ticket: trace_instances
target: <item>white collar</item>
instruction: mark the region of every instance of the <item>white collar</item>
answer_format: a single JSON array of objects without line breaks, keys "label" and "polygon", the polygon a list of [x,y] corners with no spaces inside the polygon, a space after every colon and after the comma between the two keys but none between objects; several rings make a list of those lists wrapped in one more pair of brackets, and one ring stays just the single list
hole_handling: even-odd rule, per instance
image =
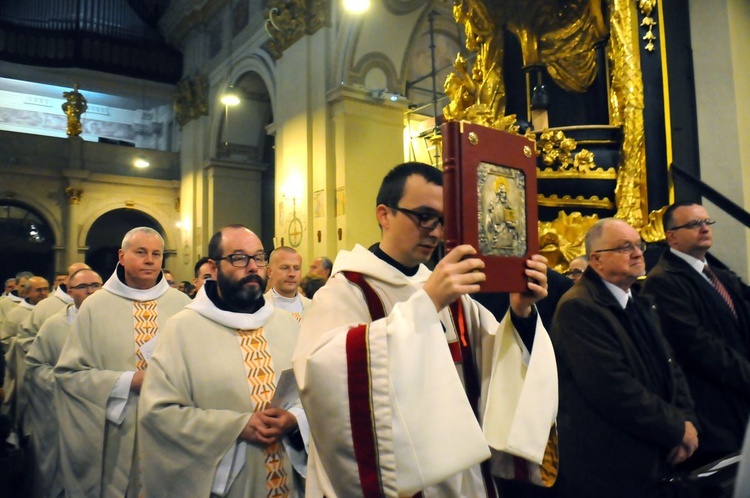
[{"label": "white collar", "polygon": [[331,276],[343,271],[354,271],[362,274],[374,279],[384,281],[392,285],[412,285],[425,282],[432,273],[425,265],[420,264],[416,274],[410,277],[405,275],[400,271],[379,258],[374,254],[362,246],[358,244],[350,251],[340,251],[337,256],[332,271]]},{"label": "white collar", "polygon": [[630,289],[626,291],[615,285],[603,279],[602,280],[607,288],[612,294],[622,308],[625,309],[628,303],[628,301],[632,296]]},{"label": "white collar", "polygon": [[78,312],[78,308],[76,307],[74,303],[71,303],[67,305],[66,314],[66,319],[68,324],[72,324],[74,322]]},{"label": "white collar", "polygon": [[73,298],[66,292],[62,290],[62,287],[58,286],[54,293],[53,292],[53,296],[64,302],[62,303],[68,304],[73,303]]},{"label": "white collar", "polygon": [[154,286],[148,289],[136,289],[128,286],[120,280],[118,274],[119,262],[114,272],[104,285],[103,288],[116,295],[134,301],[148,301],[157,299],[167,292],[170,287],[165,278],[161,277]]},{"label": "white collar", "polygon": [[696,271],[705,277],[703,274],[703,269],[707,264],[706,262],[687,254],[673,248],[670,248],[670,251],[676,256],[683,260]]},{"label": "white collar", "polygon": [[31,304],[25,299],[22,300],[22,301],[18,303],[18,306],[31,310],[33,310],[34,309],[36,305]]},{"label": "white collar", "polygon": [[23,301],[23,299],[12,293],[7,296],[12,302],[19,303]]},{"label": "white collar", "polygon": [[264,306],[254,313],[241,313],[222,310],[216,307],[206,293],[204,284],[198,292],[195,299],[185,308],[193,310],[206,318],[229,328],[244,330],[253,330],[262,327],[268,320],[274,312],[274,305],[267,299]]},{"label": "white collar", "polygon": [[298,291],[294,296],[290,298],[280,295],[272,286],[271,291],[274,300],[278,300],[282,302],[286,302],[290,304],[297,303],[295,302],[301,301]]}]

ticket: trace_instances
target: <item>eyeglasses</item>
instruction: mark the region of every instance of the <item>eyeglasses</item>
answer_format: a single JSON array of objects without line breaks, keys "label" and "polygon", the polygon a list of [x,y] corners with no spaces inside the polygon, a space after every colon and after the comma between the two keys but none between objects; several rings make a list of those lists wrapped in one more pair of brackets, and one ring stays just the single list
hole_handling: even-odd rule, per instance
[{"label": "eyeglasses", "polygon": [[666,231],[671,231],[685,228],[686,229],[693,229],[698,228],[704,226],[709,226],[714,225],[717,221],[710,219],[699,220],[695,219],[697,220],[692,220],[682,225],[674,226]]},{"label": "eyeglasses", "polygon": [[414,217],[419,227],[430,231],[435,229],[439,225],[444,225],[444,218],[433,213],[427,212],[420,212],[396,206],[389,206],[388,207]]},{"label": "eyeglasses", "polygon": [[618,247],[599,250],[593,251],[592,253],[612,252],[616,252],[622,254],[633,254],[636,249],[640,250],[642,253],[646,251],[647,247],[646,242],[640,241],[636,244],[628,242],[623,245]]},{"label": "eyeglasses", "polygon": [[95,290],[100,288],[102,287],[102,283],[94,282],[96,283],[84,284],[79,284],[75,286],[70,287],[70,289],[75,290],[86,290],[90,288]]},{"label": "eyeglasses", "polygon": [[226,260],[234,267],[239,268],[245,268],[248,266],[251,259],[255,261],[256,266],[260,268],[267,266],[267,257],[266,253],[261,251],[251,256],[246,254],[239,253],[233,254],[217,259],[217,261]]},{"label": "eyeglasses", "polygon": [[570,276],[577,277],[582,275],[583,271],[584,270],[576,269],[572,269],[574,270],[570,270],[564,273],[565,276]]}]

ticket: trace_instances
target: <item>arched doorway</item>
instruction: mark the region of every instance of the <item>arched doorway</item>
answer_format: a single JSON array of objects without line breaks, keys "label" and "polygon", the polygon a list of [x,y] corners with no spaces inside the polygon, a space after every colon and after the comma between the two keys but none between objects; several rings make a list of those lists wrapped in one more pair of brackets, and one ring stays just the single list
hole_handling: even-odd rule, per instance
[{"label": "arched doorway", "polygon": [[85,259],[86,263],[106,280],[112,273],[118,261],[118,252],[124,235],[130,230],[140,226],[144,226],[152,228],[164,236],[164,231],[161,225],[149,215],[137,210],[123,208],[109,211],[98,218],[92,225],[86,237],[86,244],[88,248]]},{"label": "arched doorway", "polygon": [[30,271],[34,274],[50,278],[54,270],[54,258],[53,247],[55,243],[53,231],[49,224],[39,213],[29,206],[20,202],[7,200],[0,200],[0,252],[3,256],[0,260],[0,277],[4,280],[13,276],[20,271]]},{"label": "arched doorway", "polygon": [[[229,218],[212,220],[215,227],[234,222],[245,223],[258,234],[266,248],[273,246],[275,198],[275,136],[267,132],[267,127],[273,123],[273,109],[269,91],[262,77],[253,70],[242,73],[233,84],[234,89],[240,97],[239,105],[223,107],[223,118],[219,124],[216,147],[217,157],[226,161],[253,166],[259,165],[265,167],[265,171],[261,174],[258,192],[260,199],[259,205],[237,205],[237,199],[224,199],[214,196],[215,204],[212,209],[215,213],[226,212],[232,213]],[[236,211],[250,212],[259,208],[260,213],[259,220],[260,226],[253,225],[250,220],[239,217]]]}]

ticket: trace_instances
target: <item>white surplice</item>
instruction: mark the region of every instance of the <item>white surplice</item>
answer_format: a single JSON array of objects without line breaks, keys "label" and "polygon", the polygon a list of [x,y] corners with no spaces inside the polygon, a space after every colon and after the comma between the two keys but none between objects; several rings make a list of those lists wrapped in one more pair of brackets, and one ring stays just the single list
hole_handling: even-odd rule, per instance
[{"label": "white surplice", "polygon": [[[351,252],[342,251],[335,261],[333,276],[317,294],[304,319],[293,363],[312,434],[306,491],[309,498],[362,496],[363,483],[354,447],[362,442],[361,434],[369,432],[375,445],[376,472],[369,482],[377,482],[378,496],[410,496],[421,490],[424,497],[483,497],[484,493],[478,463],[489,458],[493,448],[493,459],[513,454],[540,464],[557,409],[557,376],[552,343],[538,318],[530,362],[508,313],[499,325],[490,312],[466,296],[461,300],[481,386],[478,413],[492,415],[478,422],[464,392],[461,372],[456,368],[448,344],[459,340],[448,308],[438,313],[422,286],[432,273],[423,266],[410,278],[358,245]],[[361,291],[340,273],[347,270],[362,273],[383,302],[387,317],[371,322],[370,313]],[[366,381],[354,386],[349,383],[350,370],[362,369],[362,362],[350,364],[348,358],[365,358]],[[371,421],[353,421],[349,406],[370,406]],[[355,340],[358,336],[351,331],[359,324],[368,324],[363,340]],[[361,404],[362,393],[369,398]]]}]

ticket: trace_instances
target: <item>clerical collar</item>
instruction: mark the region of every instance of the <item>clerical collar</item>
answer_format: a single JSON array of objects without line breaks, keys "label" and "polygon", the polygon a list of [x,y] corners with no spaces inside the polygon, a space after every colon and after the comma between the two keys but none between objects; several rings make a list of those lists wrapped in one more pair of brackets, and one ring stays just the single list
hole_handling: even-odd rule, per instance
[{"label": "clerical collar", "polygon": [[380,259],[396,269],[405,275],[409,277],[415,276],[419,269],[420,265],[417,265],[413,267],[408,267],[400,263],[381,250],[379,244],[376,244],[372,249],[371,247],[371,252]]},{"label": "clerical collar", "polygon": [[148,301],[157,299],[170,290],[169,286],[162,274],[159,272],[155,285],[148,289],[136,289],[128,286],[125,282],[125,276],[124,267],[118,263],[116,268],[112,275],[104,284],[103,289],[108,291],[123,298],[135,301]]}]

